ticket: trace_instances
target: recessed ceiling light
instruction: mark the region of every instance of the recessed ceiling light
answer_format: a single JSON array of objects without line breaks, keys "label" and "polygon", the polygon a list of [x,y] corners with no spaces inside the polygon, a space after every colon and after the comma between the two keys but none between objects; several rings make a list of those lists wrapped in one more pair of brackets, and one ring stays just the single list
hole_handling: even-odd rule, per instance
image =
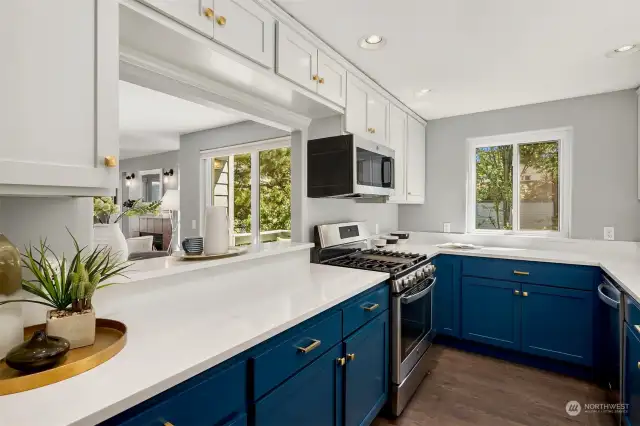
[{"label": "recessed ceiling light", "polygon": [[421,94],[425,94],[431,91],[431,89],[425,88],[427,89],[423,89],[418,92]]},{"label": "recessed ceiling light", "polygon": [[620,47],[607,52],[606,56],[610,58],[626,55],[635,53],[639,51],[640,51],[640,44],[636,43],[637,44],[632,44],[624,45]]},{"label": "recessed ceiling light", "polygon": [[626,46],[622,46],[619,48],[615,49],[615,52],[620,53],[626,52],[631,50],[635,48],[637,46],[635,45],[624,45]]},{"label": "recessed ceiling light", "polygon": [[359,46],[364,49],[373,50],[380,48],[386,44],[386,39],[379,35],[371,34],[373,35],[369,35],[362,37],[359,41]]}]

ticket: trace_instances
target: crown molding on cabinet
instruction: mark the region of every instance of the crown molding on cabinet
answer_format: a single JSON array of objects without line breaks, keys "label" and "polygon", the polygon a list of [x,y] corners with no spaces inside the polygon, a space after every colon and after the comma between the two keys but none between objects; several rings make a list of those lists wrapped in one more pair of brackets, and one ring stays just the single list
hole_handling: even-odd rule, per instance
[{"label": "crown molding on cabinet", "polygon": [[383,86],[341,55],[328,44],[321,39],[314,33],[303,25],[271,0],[254,0],[259,4],[269,11],[277,20],[285,24],[290,28],[315,45],[332,59],[340,64],[349,72],[353,74],[373,88],[383,96],[391,100],[399,107],[423,125],[426,125],[427,121],[412,110],[405,104],[384,88]]}]

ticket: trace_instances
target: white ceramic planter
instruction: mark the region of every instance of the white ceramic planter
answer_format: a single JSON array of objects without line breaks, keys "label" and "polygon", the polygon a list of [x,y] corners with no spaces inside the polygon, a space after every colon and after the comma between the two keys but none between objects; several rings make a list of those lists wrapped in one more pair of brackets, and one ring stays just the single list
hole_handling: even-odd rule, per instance
[{"label": "white ceramic planter", "polygon": [[48,312],[47,317],[46,331],[48,335],[60,337],[67,339],[70,343],[70,349],[91,345],[95,342],[95,335],[96,323],[95,310],[84,313],[59,318],[51,317],[52,310]]},{"label": "white ceramic planter", "polygon": [[113,254],[118,254],[118,261],[126,261],[128,258],[129,252],[126,240],[118,224],[94,224],[94,247],[106,246],[110,248]]}]

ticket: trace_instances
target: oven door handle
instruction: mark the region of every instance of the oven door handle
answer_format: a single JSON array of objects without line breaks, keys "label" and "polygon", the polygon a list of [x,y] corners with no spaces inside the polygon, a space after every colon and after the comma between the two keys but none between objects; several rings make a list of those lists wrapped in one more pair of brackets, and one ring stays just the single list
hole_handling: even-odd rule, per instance
[{"label": "oven door handle", "polygon": [[400,300],[404,304],[408,304],[420,299],[427,295],[433,288],[435,284],[437,279],[435,277],[433,281],[428,287],[427,287],[421,291],[415,294],[408,296],[401,296]]}]

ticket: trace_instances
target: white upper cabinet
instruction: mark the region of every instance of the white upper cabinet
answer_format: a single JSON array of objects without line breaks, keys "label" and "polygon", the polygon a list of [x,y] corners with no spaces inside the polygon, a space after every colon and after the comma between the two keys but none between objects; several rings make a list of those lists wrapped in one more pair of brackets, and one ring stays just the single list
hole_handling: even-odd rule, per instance
[{"label": "white upper cabinet", "polygon": [[277,36],[276,73],[301,86],[341,106],[345,106],[346,92],[346,70],[335,61],[319,50],[312,44],[282,23],[278,23],[277,30]]},{"label": "white upper cabinet", "polygon": [[379,143],[388,144],[388,133],[389,101],[351,74],[348,74],[347,83],[347,99],[345,116],[345,130],[349,132]]},{"label": "white upper cabinet", "polygon": [[277,28],[277,50],[276,73],[316,93],[318,84],[317,69],[317,48],[282,23],[278,23]]},{"label": "white upper cabinet", "polygon": [[425,179],[426,149],[426,131],[424,126],[418,121],[412,117],[408,117],[407,133],[406,178],[407,202],[418,203],[423,203],[425,199],[425,187],[426,183]]},{"label": "white upper cabinet", "polygon": [[344,107],[346,103],[346,70],[339,64],[323,52],[318,50],[317,68],[318,82],[318,94],[335,103]]},{"label": "white upper cabinet", "polygon": [[406,169],[405,165],[406,159],[407,127],[407,114],[399,108],[392,104],[390,107],[389,122],[389,146],[395,151],[395,188],[394,195],[389,198],[389,202],[394,202],[401,203],[406,201]]},{"label": "white upper cabinet", "polygon": [[138,0],[147,4],[180,22],[185,25],[211,38],[214,30],[213,24],[214,14],[214,7],[213,0]]},{"label": "white upper cabinet", "polygon": [[214,40],[261,64],[270,68],[274,67],[274,50],[275,20],[266,10],[251,0],[214,0],[213,4],[214,16],[213,20],[214,24],[213,35]]},{"label": "white upper cabinet", "polygon": [[114,193],[118,183],[118,74],[119,58],[118,35],[118,0],[66,0],[62,2],[40,2],[8,1],[0,2],[0,22],[4,36],[0,40],[0,47],[4,66],[0,67],[0,128],[2,132],[0,155],[0,194],[27,195],[108,195]]}]

